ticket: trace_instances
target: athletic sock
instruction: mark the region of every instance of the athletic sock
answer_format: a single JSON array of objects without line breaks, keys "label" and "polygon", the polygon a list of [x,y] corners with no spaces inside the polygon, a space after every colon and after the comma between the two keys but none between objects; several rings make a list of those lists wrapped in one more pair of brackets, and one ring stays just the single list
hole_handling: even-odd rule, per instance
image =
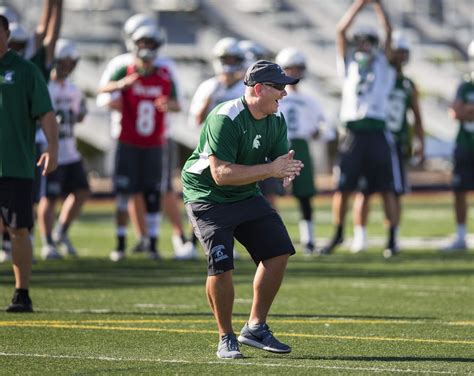
[{"label": "athletic sock", "polygon": [[466,234],[466,225],[464,224],[457,224],[457,238],[460,240],[465,240]]},{"label": "athletic sock", "polygon": [[117,227],[117,250],[123,252],[125,251],[126,245],[126,227],[124,226],[121,226]]}]

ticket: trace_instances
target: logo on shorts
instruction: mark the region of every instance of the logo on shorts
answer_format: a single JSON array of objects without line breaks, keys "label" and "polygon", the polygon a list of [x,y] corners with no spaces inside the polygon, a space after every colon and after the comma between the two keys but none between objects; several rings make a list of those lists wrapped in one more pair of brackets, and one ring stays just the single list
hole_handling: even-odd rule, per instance
[{"label": "logo on shorts", "polygon": [[253,147],[254,149],[258,149],[261,145],[260,141],[259,141],[262,136],[258,134],[257,134],[254,139],[253,142]]},{"label": "logo on shorts", "polygon": [[213,259],[214,262],[216,263],[229,258],[229,256],[228,255],[224,253],[225,247],[222,245],[217,245],[211,249],[211,255]]}]

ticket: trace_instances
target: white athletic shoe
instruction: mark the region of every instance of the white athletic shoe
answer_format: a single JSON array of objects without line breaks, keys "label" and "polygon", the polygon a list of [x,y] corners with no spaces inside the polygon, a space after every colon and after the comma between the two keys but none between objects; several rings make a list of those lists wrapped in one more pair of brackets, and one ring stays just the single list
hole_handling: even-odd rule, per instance
[{"label": "white athletic shoe", "polygon": [[368,248],[366,239],[354,237],[350,248],[350,252],[356,254],[354,253],[359,253],[367,251],[367,247]]},{"label": "white athletic shoe", "polygon": [[467,245],[465,240],[464,239],[456,238],[451,244],[441,250],[441,252],[450,253],[454,252],[463,251],[467,250]]},{"label": "white athletic shoe", "polygon": [[67,254],[71,256],[76,257],[78,256],[77,251],[73,245],[69,238],[66,234],[53,233],[53,240],[57,246],[62,247],[64,248]]},{"label": "white athletic shoe", "polygon": [[46,244],[48,245],[43,246],[41,250],[41,257],[45,260],[54,260],[61,259],[64,257],[57,251],[56,247],[50,244]]},{"label": "white athletic shoe", "polygon": [[123,251],[115,250],[110,253],[109,257],[111,261],[116,262],[120,261],[125,258],[125,252]]},{"label": "white athletic shoe", "polygon": [[175,259],[180,260],[184,260],[197,259],[198,257],[197,249],[191,241],[189,241],[185,243],[179,248],[174,248],[175,258]]},{"label": "white athletic shoe", "polygon": [[11,252],[9,252],[5,250],[0,250],[0,263],[3,263],[8,262],[12,260]]}]

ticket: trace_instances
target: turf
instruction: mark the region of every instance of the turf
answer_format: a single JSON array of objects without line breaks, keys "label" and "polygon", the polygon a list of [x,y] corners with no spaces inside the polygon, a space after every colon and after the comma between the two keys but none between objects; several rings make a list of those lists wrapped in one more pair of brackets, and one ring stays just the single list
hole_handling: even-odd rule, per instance
[{"label": "turf", "polygon": [[[268,321],[278,338],[294,347],[291,354],[280,356],[246,347],[241,348],[247,358],[235,362],[216,359],[217,338],[214,321],[207,304],[204,291],[206,264],[204,257],[196,261],[175,261],[171,259],[170,226],[164,221],[161,245],[164,261],[150,262],[142,255],[132,255],[122,262],[114,265],[106,258],[113,246],[113,207],[110,202],[88,203],[81,219],[71,230],[71,238],[79,248],[80,258],[37,263],[34,267],[31,292],[35,310],[34,314],[17,315],[0,312],[0,375],[85,375],[212,374],[348,374],[470,374],[474,369],[474,257],[472,252],[448,255],[427,248],[405,249],[400,257],[387,261],[382,258],[380,249],[374,246],[365,254],[351,255],[343,247],[332,256],[307,258],[299,253],[291,258],[285,280],[274,304]],[[444,237],[454,229],[450,195],[410,197],[406,201],[401,237]],[[234,310],[235,331],[240,330],[248,315],[252,295],[251,284],[255,267],[239,246],[242,259],[235,263],[236,300]],[[317,232],[320,238],[330,236],[330,201],[322,197],[316,201]],[[11,297],[13,282],[10,264],[2,264],[0,268],[0,300],[5,306]],[[279,207],[293,237],[297,240],[298,213],[292,200],[283,200]],[[369,233],[375,237],[384,235],[379,202],[374,202]]]}]

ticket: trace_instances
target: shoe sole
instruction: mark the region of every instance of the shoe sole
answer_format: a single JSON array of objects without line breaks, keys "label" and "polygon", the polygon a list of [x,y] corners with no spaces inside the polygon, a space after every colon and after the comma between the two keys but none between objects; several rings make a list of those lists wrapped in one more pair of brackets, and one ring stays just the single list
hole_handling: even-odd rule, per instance
[{"label": "shoe sole", "polygon": [[243,354],[237,355],[239,356],[231,357],[221,357],[219,354],[219,352],[216,352],[217,357],[220,359],[228,360],[237,359],[242,359],[244,358]]},{"label": "shoe sole", "polygon": [[275,353],[289,353],[291,352],[291,348],[287,350],[283,350],[269,347],[261,343],[247,338],[239,335],[238,340],[239,342],[246,345],[260,349],[270,352]]}]

